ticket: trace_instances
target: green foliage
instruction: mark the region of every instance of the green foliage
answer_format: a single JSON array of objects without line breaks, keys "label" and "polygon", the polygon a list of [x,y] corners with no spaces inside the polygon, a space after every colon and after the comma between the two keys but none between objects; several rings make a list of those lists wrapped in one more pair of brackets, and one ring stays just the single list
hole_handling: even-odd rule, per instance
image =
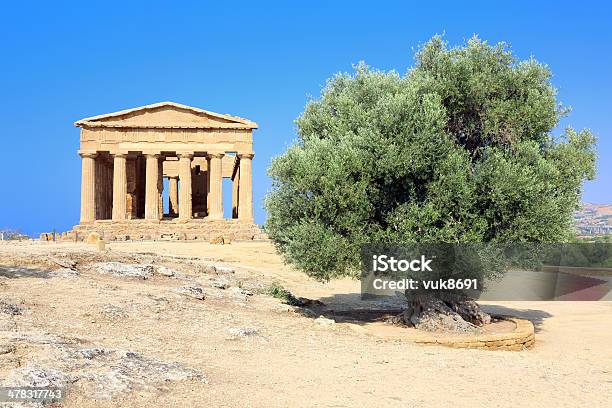
[{"label": "green foliage", "polygon": [[595,176],[595,138],[591,132],[568,129],[557,139],[550,133],[566,112],[557,101],[549,69],[535,60],[518,62],[505,44],[492,46],[474,37],[464,47],[451,48],[439,37],[434,37],[417,52],[415,66],[404,75],[374,70],[360,62],[354,74],[339,74],[329,80],[319,99],[311,100],[297,121],[298,141],[274,161],[269,170],[274,188],[265,200],[269,218],[265,229],[288,262],[321,281],[344,275],[359,276],[359,249],[368,242],[404,243],[425,242],[555,242],[572,237],[572,215],[579,202],[583,180]]},{"label": "green foliage", "polygon": [[554,266],[587,267],[587,268],[598,267],[603,267],[608,268],[612,267],[612,246],[610,242],[578,239],[572,242],[559,245],[550,245],[546,247],[542,258],[543,264]]},{"label": "green foliage", "polygon": [[301,306],[303,303],[290,292],[282,287],[281,285],[274,281],[265,291],[265,293],[273,297],[281,300],[285,303],[294,306]]}]

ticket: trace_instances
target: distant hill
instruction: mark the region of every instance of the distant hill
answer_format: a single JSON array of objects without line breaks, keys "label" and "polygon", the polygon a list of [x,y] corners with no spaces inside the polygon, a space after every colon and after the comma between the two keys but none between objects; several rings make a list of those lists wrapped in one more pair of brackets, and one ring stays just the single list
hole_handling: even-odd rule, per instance
[{"label": "distant hill", "polygon": [[591,235],[612,234],[612,204],[601,204],[585,203],[581,210],[577,211],[574,216],[576,225],[579,235]]}]

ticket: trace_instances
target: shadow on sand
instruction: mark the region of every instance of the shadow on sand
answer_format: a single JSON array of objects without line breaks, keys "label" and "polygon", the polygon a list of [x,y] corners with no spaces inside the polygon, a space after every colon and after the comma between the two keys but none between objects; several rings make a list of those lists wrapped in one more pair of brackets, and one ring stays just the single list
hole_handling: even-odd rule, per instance
[{"label": "shadow on sand", "polygon": [[[340,293],[332,296],[321,298],[316,301],[307,302],[302,306],[303,314],[313,317],[323,316],[327,318],[333,319],[337,322],[348,322],[356,324],[364,324],[374,322],[386,321],[392,317],[400,314],[405,303],[403,297],[392,298],[374,301],[362,300],[359,293]],[[485,312],[496,315],[506,315],[528,320],[533,323],[535,331],[539,332],[545,319],[553,316],[544,310],[512,308],[499,305],[483,304],[482,307]]]},{"label": "shadow on sand", "polygon": [[314,301],[302,298],[300,300],[306,301],[302,308],[304,315],[308,315],[314,317],[322,316],[326,318],[333,319],[337,322],[346,322],[360,325],[368,323],[384,321],[402,312],[402,302],[389,298],[392,300],[378,300],[374,301],[362,300],[360,293],[342,293],[320,298]]},{"label": "shadow on sand", "polygon": [[545,311],[536,309],[527,309],[511,308],[499,305],[491,305],[487,304],[485,305],[481,305],[483,310],[488,313],[498,315],[507,315],[520,318],[531,321],[533,323],[535,332],[540,332],[544,320],[553,316],[553,315]]}]

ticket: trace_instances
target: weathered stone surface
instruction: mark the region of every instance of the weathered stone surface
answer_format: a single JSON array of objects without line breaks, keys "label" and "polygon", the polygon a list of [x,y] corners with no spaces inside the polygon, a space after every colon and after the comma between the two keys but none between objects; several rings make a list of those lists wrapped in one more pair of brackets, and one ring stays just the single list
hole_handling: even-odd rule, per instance
[{"label": "weathered stone surface", "polygon": [[235,273],[235,270],[232,268],[224,266],[216,265],[211,268],[217,273],[231,274]]},{"label": "weathered stone surface", "polygon": [[0,331],[11,331],[15,329],[16,329],[16,323],[12,317],[8,315],[6,315],[0,314]]},{"label": "weathered stone surface", "polygon": [[76,270],[76,261],[63,257],[52,257],[51,260],[54,263],[62,267],[63,268],[69,269]]},{"label": "weathered stone surface", "polygon": [[102,262],[98,263],[90,264],[89,268],[99,273],[106,274],[111,274],[115,276],[147,279],[153,274],[155,270],[153,265],[128,264],[119,262]]},{"label": "weathered stone surface", "polygon": [[163,386],[167,382],[196,379],[204,382],[205,378],[200,372],[186,368],[178,363],[166,362],[157,359],[144,356],[138,353],[124,350],[102,349],[84,349],[78,351],[84,362],[85,367],[89,368],[96,373],[86,377],[85,388],[93,391],[98,399],[109,399],[119,394],[123,394],[136,390],[153,390]]},{"label": "weathered stone surface", "polygon": [[59,369],[48,367],[42,367],[31,365],[27,365],[27,366],[16,369],[11,372],[6,380],[7,385],[27,387],[64,387],[73,382],[71,378]]},{"label": "weathered stone surface", "polygon": [[2,355],[12,353],[16,350],[15,346],[14,346],[10,344],[0,344],[0,355]]},{"label": "weathered stone surface", "polygon": [[101,307],[101,314],[110,320],[118,320],[126,318],[128,314],[126,310],[119,306],[111,304],[106,304]]},{"label": "weathered stone surface", "polygon": [[135,264],[111,261],[109,262],[99,262],[90,264],[87,268],[98,273],[109,274],[116,276],[133,278],[148,279],[154,275],[159,275],[169,277],[175,276],[175,271],[165,266],[148,264]]},{"label": "weathered stone surface", "polygon": [[23,311],[23,308],[15,304],[6,302],[7,301],[1,300],[0,301],[0,314],[4,314],[12,316],[21,315]]},{"label": "weathered stone surface", "polygon": [[246,302],[250,296],[253,296],[253,292],[246,289],[241,288],[237,287],[231,287],[228,289],[232,297],[237,300],[244,302]]},{"label": "weathered stone surface", "polygon": [[218,245],[222,245],[224,244],[224,240],[223,237],[217,236],[210,238],[209,243],[212,244]]},{"label": "weathered stone surface", "polygon": [[[121,240],[125,237],[136,240],[165,239],[209,240],[221,235],[226,245],[235,239],[253,239],[264,235],[253,223],[252,162],[254,156],[252,134],[258,124],[246,119],[224,115],[170,102],[163,102],[138,108],[82,119],[74,124],[81,128],[80,153],[82,158],[81,221],[65,239],[73,239],[93,233],[108,241]],[[233,209],[232,220],[223,220],[222,178],[231,178],[233,182]],[[169,214],[164,215],[162,202],[163,178],[169,178]],[[191,223],[192,220],[220,221],[219,229],[200,223]],[[242,227],[234,228],[235,224],[224,221],[240,221]],[[49,240],[49,234],[42,234],[40,240]],[[150,138],[153,130],[156,137]]]},{"label": "weathered stone surface", "polygon": [[322,315],[317,318],[314,321],[316,324],[324,326],[331,326],[336,324],[335,320],[327,318],[326,318]]},{"label": "weathered stone surface", "polygon": [[194,219],[180,223],[177,219],[155,223],[150,223],[143,220],[133,220],[121,222],[99,221],[74,227],[73,236],[87,237],[89,233],[94,232],[107,240],[152,240],[193,240],[210,241],[213,237],[216,243],[234,240],[268,239],[265,233],[255,224],[241,222],[240,220],[218,220]]},{"label": "weathered stone surface", "polygon": [[163,276],[170,277],[174,276],[175,274],[175,272],[171,269],[164,266],[155,266],[154,271],[155,269],[155,273]]},{"label": "weathered stone surface", "polygon": [[[185,367],[179,363],[163,361],[127,350],[100,348],[76,348],[63,342],[52,339],[46,342],[49,356],[43,363],[31,364],[11,370],[6,377],[0,380],[0,385],[6,385],[26,387],[62,387],[71,386],[74,391],[98,400],[107,400],[136,391],[158,392],[163,390],[167,383],[186,380],[193,380],[206,383],[206,378],[201,372]],[[19,341],[27,341],[30,339],[22,339]]]},{"label": "weathered stone surface", "polygon": [[66,278],[72,278],[77,277],[81,274],[76,270],[67,268],[61,268],[52,272],[51,276],[53,277]]},{"label": "weathered stone surface", "polygon": [[199,300],[204,300],[205,296],[204,292],[202,288],[197,286],[184,286],[177,288],[176,291],[181,294]]},{"label": "weathered stone surface", "polygon": [[228,331],[231,334],[236,337],[243,337],[252,336],[258,334],[258,330],[255,328],[229,328]]},{"label": "weathered stone surface", "polygon": [[219,279],[214,279],[211,281],[211,285],[216,288],[221,289],[226,289],[230,287],[232,285],[231,284],[228,279],[222,278],[217,278]]},{"label": "weathered stone surface", "polygon": [[87,236],[87,241],[85,241],[89,244],[97,244],[101,239],[101,237],[99,233],[95,232],[90,232]]},{"label": "weathered stone surface", "polygon": [[496,317],[511,321],[516,325],[514,331],[507,333],[499,333],[495,334],[489,333],[483,333],[475,335],[465,334],[450,336],[440,336],[436,333],[429,333],[423,332],[419,338],[415,340],[417,343],[426,344],[435,344],[455,348],[471,348],[489,350],[519,351],[529,349],[535,344],[534,327],[530,321],[511,317],[498,316]]}]

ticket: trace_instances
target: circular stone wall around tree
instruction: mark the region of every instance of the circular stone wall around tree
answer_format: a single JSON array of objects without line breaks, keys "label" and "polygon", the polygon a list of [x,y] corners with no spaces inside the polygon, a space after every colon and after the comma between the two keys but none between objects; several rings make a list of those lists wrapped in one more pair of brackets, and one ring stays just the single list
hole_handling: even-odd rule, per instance
[{"label": "circular stone wall around tree", "polygon": [[492,350],[502,350],[517,351],[526,350],[532,348],[535,343],[535,332],[533,324],[530,321],[509,316],[494,316],[498,321],[510,323],[515,325],[513,330],[503,333],[487,332],[479,334],[457,334],[451,335],[435,333],[420,332],[411,339],[417,344],[440,345],[455,348],[466,348]]}]

